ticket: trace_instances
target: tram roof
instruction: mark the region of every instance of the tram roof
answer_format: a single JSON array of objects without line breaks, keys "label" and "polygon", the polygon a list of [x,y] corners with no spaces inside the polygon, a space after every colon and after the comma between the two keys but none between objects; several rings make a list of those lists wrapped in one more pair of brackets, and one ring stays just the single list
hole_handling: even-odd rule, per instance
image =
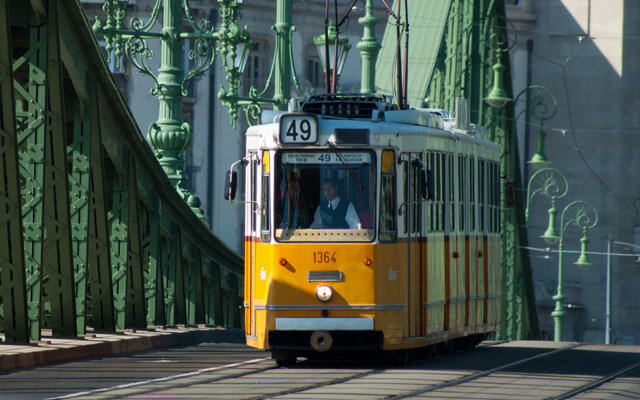
[{"label": "tram roof", "polygon": [[[376,147],[385,147],[391,145],[397,145],[397,138],[414,138],[418,136],[433,137],[439,137],[455,141],[463,141],[497,149],[498,145],[488,140],[485,128],[468,123],[468,129],[460,129],[455,127],[456,123],[455,119],[449,117],[449,113],[445,110],[427,109],[409,109],[407,110],[392,110],[381,113],[376,113],[369,119],[314,114],[318,122],[318,143],[314,146],[325,146],[329,140],[335,143],[337,129],[339,131],[368,130],[368,138],[367,143],[351,143]],[[249,127],[246,133],[248,137],[261,137],[260,142],[261,147],[277,147],[280,126],[279,122],[282,115],[289,113],[288,111],[282,111],[264,110],[262,118],[262,124]]]}]

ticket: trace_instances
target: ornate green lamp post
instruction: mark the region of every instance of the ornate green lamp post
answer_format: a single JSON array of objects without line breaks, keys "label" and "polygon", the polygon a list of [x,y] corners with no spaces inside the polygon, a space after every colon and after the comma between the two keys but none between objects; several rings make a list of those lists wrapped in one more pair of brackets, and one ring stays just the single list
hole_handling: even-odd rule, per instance
[{"label": "ornate green lamp post", "polygon": [[[546,134],[543,129],[544,121],[552,118],[557,112],[558,108],[558,104],[556,99],[552,92],[546,87],[539,85],[531,85],[520,92],[515,98],[514,103],[517,104],[519,99],[522,94],[532,92],[534,96],[528,99],[527,105],[523,111],[519,113],[516,119],[524,112],[528,113],[538,120],[539,128],[537,133],[538,141],[537,151],[529,162],[532,164],[540,164],[549,163],[544,150],[544,142]],[[553,107],[550,109],[543,100],[546,94],[552,101]]]},{"label": "ornate green lamp post", "polygon": [[568,182],[561,172],[553,168],[546,168],[536,172],[530,179],[527,190],[527,206],[525,212],[527,223],[529,219],[529,210],[532,199],[537,194],[543,194],[551,200],[552,206],[549,210],[549,224],[547,229],[541,237],[549,243],[558,242],[558,282],[557,291],[553,298],[556,303],[551,315],[554,320],[554,341],[562,341],[563,335],[563,321],[566,314],[563,303],[566,298],[563,294],[563,265],[564,233],[571,224],[583,230],[583,236],[581,240],[581,251],[579,259],[574,263],[578,266],[589,266],[590,262],[587,253],[588,238],[587,231],[595,227],[598,221],[598,214],[594,207],[588,202],[581,200],[574,201],[565,206],[560,216],[560,232],[555,229],[555,222],[557,211],[555,207],[555,201],[565,196],[568,191]]},{"label": "ornate green lamp post", "polygon": [[366,0],[365,11],[365,15],[357,20],[363,27],[363,36],[357,46],[361,53],[362,64],[361,75],[361,93],[375,93],[375,66],[378,54],[382,46],[380,42],[376,39],[375,32],[375,26],[380,20],[373,15],[373,0]]},{"label": "ornate green lamp post", "polygon": [[579,266],[586,266],[590,265],[587,253],[587,248],[588,242],[587,231],[597,225],[598,219],[598,214],[594,207],[586,201],[579,200],[570,203],[565,207],[561,215],[560,222],[560,233],[558,245],[558,285],[556,295],[552,296],[556,303],[555,309],[550,313],[554,320],[554,341],[562,341],[563,337],[563,320],[566,313],[563,304],[565,297],[562,292],[562,270],[564,238],[564,232],[569,225],[574,225],[583,230],[583,236],[581,239],[581,253],[579,259],[574,263]]},{"label": "ornate green lamp post", "polygon": [[[243,107],[249,123],[260,118],[261,105],[270,105],[277,110],[286,110],[290,99],[291,81],[301,93],[302,92],[296,74],[291,43],[292,36],[295,29],[292,23],[292,0],[277,0],[276,7],[276,23],[272,28],[276,35],[274,54],[270,71],[264,88],[260,91],[254,86],[250,87],[247,97],[239,96],[239,74],[237,79],[238,85],[230,84],[228,91],[221,86],[218,96],[223,104],[228,107],[233,127],[238,117],[238,109]],[[239,70],[233,66],[230,61],[224,64],[227,71],[227,79],[231,82],[236,82],[234,78]],[[263,98],[273,80],[274,94],[272,98]],[[250,51],[250,45],[243,49],[245,53]]]},{"label": "ornate green lamp post", "polygon": [[558,241],[559,236],[555,228],[557,212],[556,205],[556,201],[565,197],[568,192],[568,183],[565,176],[558,170],[554,168],[546,168],[538,171],[532,175],[528,183],[527,190],[527,199],[525,211],[525,220],[528,224],[530,213],[530,204],[534,197],[539,194],[543,195],[550,199],[551,205],[548,211],[549,216],[548,227],[544,234],[541,237],[550,243],[554,243]]},{"label": "ornate green lamp post", "polygon": [[[222,19],[220,28],[216,30],[211,22],[205,19],[196,22],[188,0],[157,0],[147,22],[137,17],[131,18],[129,30],[122,27],[128,0],[104,0],[103,9],[107,16],[104,24],[97,18],[93,26],[93,31],[105,37],[107,57],[115,56],[118,65],[123,53],[140,72],[151,77],[155,84],[151,92],[159,101],[158,120],[149,126],[148,138],[162,167],[177,190],[197,214],[201,215],[198,199],[189,193],[185,187],[183,171],[185,149],[192,143],[192,132],[188,123],[184,122],[182,114],[182,101],[187,92],[184,85],[188,80],[200,75],[211,67],[218,51],[222,53],[230,87],[237,88],[240,83],[242,62],[236,62],[238,50],[250,41],[246,28],[241,30],[238,25],[239,15],[242,0],[218,0],[219,12]],[[154,56],[147,42],[150,38],[161,40],[160,67],[156,73],[151,70],[149,62]],[[183,44],[184,40],[194,40],[194,47],[188,54],[193,64],[186,74],[183,63]],[[162,9],[162,28],[160,32],[152,31]],[[183,17],[191,26],[192,32],[183,32]]]},{"label": "ornate green lamp post", "polygon": [[331,89],[330,92],[335,93],[338,89],[338,81],[346,60],[347,55],[351,47],[347,38],[340,37],[333,22],[329,22],[327,35],[319,35],[314,38],[314,44],[316,45],[326,79],[327,87]]}]

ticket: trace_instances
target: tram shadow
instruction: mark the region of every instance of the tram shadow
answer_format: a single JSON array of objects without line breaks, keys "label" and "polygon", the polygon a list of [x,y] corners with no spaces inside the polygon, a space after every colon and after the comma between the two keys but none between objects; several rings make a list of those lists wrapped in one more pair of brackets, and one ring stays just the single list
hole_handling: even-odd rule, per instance
[{"label": "tram shadow", "polygon": [[573,347],[566,343],[539,341],[518,341],[509,343],[485,342],[474,348],[462,351],[440,351],[436,348],[429,348],[404,352],[344,352],[304,358],[295,365],[300,368],[313,367],[320,365],[331,366],[338,369],[359,367],[374,368],[399,368],[430,371],[440,371],[449,370],[474,372],[490,372],[494,370],[530,376],[537,374],[557,376],[605,376],[613,371],[632,365],[637,365],[623,375],[629,378],[640,378],[640,346],[622,346],[580,345]]},{"label": "tram shadow", "polygon": [[322,365],[331,365],[336,368],[352,368],[356,367],[379,368],[408,367],[415,363],[433,360],[446,356],[455,354],[458,352],[471,351],[480,340],[473,337],[469,337],[464,340],[454,340],[435,344],[427,347],[407,350],[383,351],[359,350],[341,351],[322,353],[308,354],[303,358],[303,362],[297,364],[297,366],[302,367]]},{"label": "tram shadow", "polygon": [[581,344],[572,344],[564,342],[528,341],[517,341],[505,343],[487,343],[465,352],[460,352],[447,356],[440,356],[427,360],[419,360],[407,367],[412,368],[427,368],[437,370],[448,369],[481,371],[490,371],[498,368],[502,371],[506,371],[525,374],[542,372],[553,375],[587,375],[604,376],[612,371],[632,365],[637,365],[624,376],[640,377],[640,346],[612,346]]}]

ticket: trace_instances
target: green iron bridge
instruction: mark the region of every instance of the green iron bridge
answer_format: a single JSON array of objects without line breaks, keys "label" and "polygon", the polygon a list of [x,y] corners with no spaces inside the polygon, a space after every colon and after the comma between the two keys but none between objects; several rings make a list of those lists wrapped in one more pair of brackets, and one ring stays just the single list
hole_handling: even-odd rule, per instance
[{"label": "green iron bridge", "polygon": [[242,258],[223,244],[198,217],[178,193],[160,165],[118,92],[79,2],[74,0],[46,1],[0,1],[0,324],[7,342],[21,343],[40,340],[42,329],[51,329],[53,336],[74,336],[84,334],[88,326],[97,331],[112,331],[156,325],[196,324],[201,323],[239,327],[243,280]]},{"label": "green iron bridge", "polygon": [[[236,26],[241,1],[217,0],[223,22],[217,32],[211,24],[195,25],[186,0],[185,13],[195,32],[182,32],[182,1],[164,0],[163,33],[149,32],[153,22],[126,32],[121,25],[127,1],[106,0],[107,21],[90,26],[78,0],[0,0],[0,326],[5,342],[22,343],[40,340],[42,329],[50,329],[54,336],[82,336],[88,328],[105,332],[156,325],[205,324],[240,327],[243,279],[242,257],[224,245],[204,223],[196,202],[182,186],[182,153],[189,144],[191,132],[180,114],[181,84],[209,67],[217,51],[205,51],[198,70],[184,74],[180,40],[185,38],[224,43],[220,51],[230,88],[218,95],[235,122],[240,106],[253,113],[263,104],[286,110],[292,80],[297,85],[291,54],[292,0],[276,0],[276,9],[273,99],[260,99],[252,89],[248,98],[238,96],[240,73],[234,62],[241,43],[248,43],[248,34]],[[511,95],[509,71],[503,0],[422,0],[413,11],[412,38],[428,37],[432,40],[411,40],[408,101],[411,106],[424,106],[454,109],[458,99],[465,99],[470,110],[469,122],[484,125],[502,150],[501,175],[507,178],[502,181],[503,315],[499,339],[534,338],[538,335],[528,256],[515,244],[526,243],[522,198],[516,196],[512,205],[507,195],[507,179],[520,188],[512,107],[492,108],[483,101],[488,97],[507,101]],[[93,34],[105,35],[110,52],[122,56],[124,38],[133,38],[138,45],[124,50],[144,55],[146,39],[162,39],[162,66],[157,77],[143,63],[137,67],[155,79],[154,94],[160,102],[160,119],[152,125],[154,154],[120,95]],[[365,28],[359,47],[363,59],[362,90],[394,93],[392,75],[396,44],[394,23],[390,23],[381,45],[375,37],[372,0],[366,0],[368,14],[359,21]],[[161,0],[157,1],[152,13],[157,19]]]}]

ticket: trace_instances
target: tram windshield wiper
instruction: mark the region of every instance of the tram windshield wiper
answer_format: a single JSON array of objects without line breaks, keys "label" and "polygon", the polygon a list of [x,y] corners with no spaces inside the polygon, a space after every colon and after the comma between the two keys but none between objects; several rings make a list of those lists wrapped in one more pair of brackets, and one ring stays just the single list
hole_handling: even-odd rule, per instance
[{"label": "tram windshield wiper", "polygon": [[327,144],[330,150],[332,150],[337,157],[341,162],[350,175],[358,184],[360,190],[364,189],[365,187],[364,185],[358,176],[353,172],[353,168],[349,167],[346,162],[337,149],[334,142],[327,141]]}]

